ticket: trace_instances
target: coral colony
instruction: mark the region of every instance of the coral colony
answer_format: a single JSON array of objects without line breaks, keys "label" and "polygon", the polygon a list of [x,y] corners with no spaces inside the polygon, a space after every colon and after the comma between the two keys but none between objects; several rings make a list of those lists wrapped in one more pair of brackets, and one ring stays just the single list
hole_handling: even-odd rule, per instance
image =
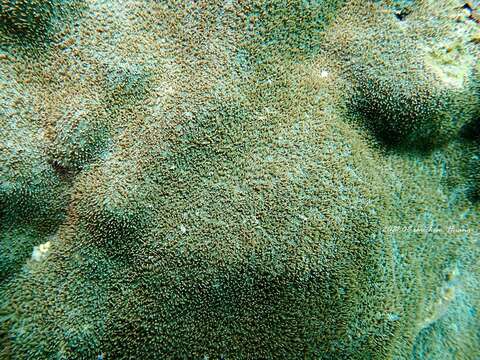
[{"label": "coral colony", "polygon": [[0,0],[0,359],[279,359],[480,360],[480,6],[478,1],[434,0],[403,1],[397,0]]}]

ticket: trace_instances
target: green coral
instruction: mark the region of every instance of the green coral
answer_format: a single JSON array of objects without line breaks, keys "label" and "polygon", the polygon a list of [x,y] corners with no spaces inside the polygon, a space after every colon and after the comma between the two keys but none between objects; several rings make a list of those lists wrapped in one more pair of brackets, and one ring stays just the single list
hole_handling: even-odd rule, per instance
[{"label": "green coral", "polygon": [[[427,7],[422,8],[418,3],[405,18],[399,19],[395,10],[384,9],[382,14],[372,10],[379,7],[374,5],[367,6],[356,14],[357,19],[347,19],[355,24],[354,31],[348,31],[348,39],[342,34],[339,42],[336,37],[328,40],[342,46],[337,50],[343,62],[342,66],[352,86],[352,96],[348,102],[353,116],[359,118],[381,141],[390,146],[418,147],[426,148],[443,144],[456,136],[458,130],[474,116],[479,103],[474,76],[476,45],[470,43],[469,39],[454,22],[443,22],[444,28],[433,27],[430,19],[432,10]],[[384,21],[381,27],[372,27],[370,23],[380,21]]]},{"label": "green coral", "polygon": [[[0,71],[0,170],[0,330],[1,358],[55,359],[128,358],[445,359],[476,359],[480,348],[478,306],[478,205],[469,194],[479,155],[475,120],[478,115],[478,46],[468,40],[479,26],[463,16],[455,2],[351,1],[238,2],[234,1],[132,1],[124,2],[90,1],[77,25],[47,41],[42,52],[30,51],[13,42],[4,49]],[[37,2],[24,2],[33,9]]]},{"label": "green coral", "polygon": [[57,25],[57,20],[61,18],[82,6],[82,0],[64,1],[66,0],[2,0],[0,3],[0,31],[2,35],[12,39],[23,41],[45,41],[48,37],[56,29],[60,29]]}]

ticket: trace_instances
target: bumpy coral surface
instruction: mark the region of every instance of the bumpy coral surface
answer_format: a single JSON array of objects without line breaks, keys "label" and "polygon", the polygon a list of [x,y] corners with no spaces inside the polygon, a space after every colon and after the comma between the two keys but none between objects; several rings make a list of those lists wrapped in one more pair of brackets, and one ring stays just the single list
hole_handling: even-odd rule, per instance
[{"label": "bumpy coral surface", "polygon": [[450,0],[386,1],[142,0],[27,1],[0,0],[0,358],[10,359],[480,359],[479,175],[480,171],[479,25],[477,3]]}]

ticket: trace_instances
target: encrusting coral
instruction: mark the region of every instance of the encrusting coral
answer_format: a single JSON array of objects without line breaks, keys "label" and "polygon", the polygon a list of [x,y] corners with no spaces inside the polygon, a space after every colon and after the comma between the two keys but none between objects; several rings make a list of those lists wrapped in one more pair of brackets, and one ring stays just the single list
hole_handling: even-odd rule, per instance
[{"label": "encrusting coral", "polygon": [[0,359],[180,359],[477,359],[480,355],[478,235],[480,229],[478,197],[472,196],[478,186],[478,122],[479,106],[478,43],[472,40],[480,29],[459,1],[191,1],[4,1],[0,3]]},{"label": "encrusting coral", "polygon": [[10,41],[15,40],[22,42],[39,41],[47,41],[51,34],[61,29],[60,24],[64,21],[66,16],[75,12],[83,7],[83,0],[2,0],[0,3],[0,29],[3,33]]}]

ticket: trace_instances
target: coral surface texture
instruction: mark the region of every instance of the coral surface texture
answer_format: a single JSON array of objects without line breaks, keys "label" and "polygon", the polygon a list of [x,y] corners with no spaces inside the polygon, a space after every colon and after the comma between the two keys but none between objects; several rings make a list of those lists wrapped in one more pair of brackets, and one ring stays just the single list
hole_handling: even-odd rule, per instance
[{"label": "coral surface texture", "polygon": [[64,360],[185,359],[480,360],[480,1],[447,0],[0,0],[0,359]]}]

